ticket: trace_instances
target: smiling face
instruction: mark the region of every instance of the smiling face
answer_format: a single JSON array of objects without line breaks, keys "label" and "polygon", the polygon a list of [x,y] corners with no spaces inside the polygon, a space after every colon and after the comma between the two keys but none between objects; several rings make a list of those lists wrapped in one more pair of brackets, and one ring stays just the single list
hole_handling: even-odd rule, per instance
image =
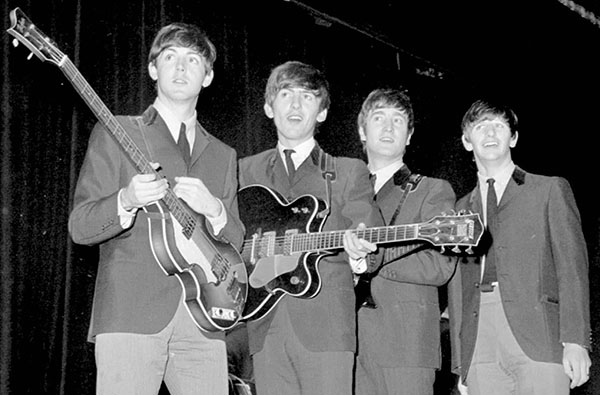
[{"label": "smiling face", "polygon": [[214,76],[213,70],[209,70],[204,59],[200,53],[193,48],[175,46],[171,46],[164,49],[153,62],[149,64],[148,68],[150,76],[153,80],[157,81],[157,87],[158,97],[166,103],[195,103],[199,94],[201,89],[210,85]]},{"label": "smiling face", "polygon": [[362,125],[359,126],[359,133],[360,139],[364,142],[367,154],[369,159],[369,163],[377,169],[403,158],[406,148],[410,143],[411,134],[408,126],[409,122],[407,113],[400,109],[393,107],[380,107],[372,110],[367,114]]},{"label": "smiling face", "polygon": [[462,136],[462,141],[466,150],[474,153],[475,159],[478,164],[489,165],[499,165],[507,162],[511,160],[511,149],[515,147],[518,139],[518,132],[512,132],[508,123],[504,118],[490,113],[486,113],[466,127]]},{"label": "smiling face", "polygon": [[279,141],[286,147],[292,148],[306,141],[314,136],[316,126],[318,122],[322,122],[326,119],[327,113],[327,109],[321,109],[321,98],[317,97],[315,92],[304,88],[291,86],[279,89],[271,103],[265,103],[264,108],[265,113],[269,118],[273,119],[277,129],[278,137]]}]

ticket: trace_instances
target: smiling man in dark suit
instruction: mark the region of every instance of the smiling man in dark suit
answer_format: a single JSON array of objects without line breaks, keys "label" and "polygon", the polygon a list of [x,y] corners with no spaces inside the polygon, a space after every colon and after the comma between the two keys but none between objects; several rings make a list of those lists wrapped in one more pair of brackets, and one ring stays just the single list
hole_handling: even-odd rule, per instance
[{"label": "smiling man in dark suit", "polygon": [[457,210],[465,209],[484,214],[492,245],[478,257],[471,257],[461,262],[449,287],[453,363],[454,371],[460,375],[470,394],[569,394],[569,388],[580,386],[588,380],[591,362],[589,357],[590,337],[588,258],[579,212],[570,186],[564,178],[544,176],[528,173],[514,164],[510,153],[519,139],[517,116],[508,106],[491,101],[477,100],[465,113],[462,123],[462,142],[467,151],[473,152],[478,172],[478,186],[457,203]]}]

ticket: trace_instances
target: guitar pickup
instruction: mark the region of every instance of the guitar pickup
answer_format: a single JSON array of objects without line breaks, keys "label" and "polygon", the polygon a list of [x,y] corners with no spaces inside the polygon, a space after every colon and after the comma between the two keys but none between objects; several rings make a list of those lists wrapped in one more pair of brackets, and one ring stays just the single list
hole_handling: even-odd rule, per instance
[{"label": "guitar pickup", "polygon": [[218,307],[212,307],[210,313],[211,318],[231,321],[235,321],[236,319],[236,311],[231,309],[224,308]]}]

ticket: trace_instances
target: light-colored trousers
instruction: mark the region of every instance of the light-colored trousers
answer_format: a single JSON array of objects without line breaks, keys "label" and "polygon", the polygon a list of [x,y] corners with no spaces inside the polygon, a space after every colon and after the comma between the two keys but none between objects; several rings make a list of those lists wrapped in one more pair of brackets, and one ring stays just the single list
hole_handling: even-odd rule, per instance
[{"label": "light-colored trousers", "polygon": [[223,332],[205,333],[196,326],[181,301],[173,320],[158,334],[104,333],[96,336],[95,353],[97,371],[96,394],[158,394],[162,382],[164,381],[170,394],[228,394],[228,373],[226,348]]},{"label": "light-colored trousers", "polygon": [[511,331],[502,306],[500,289],[497,285],[492,292],[481,293],[481,299],[477,339],[473,357],[466,379],[469,394],[569,394],[569,387],[570,381],[561,364],[534,361],[527,356],[520,347]]}]

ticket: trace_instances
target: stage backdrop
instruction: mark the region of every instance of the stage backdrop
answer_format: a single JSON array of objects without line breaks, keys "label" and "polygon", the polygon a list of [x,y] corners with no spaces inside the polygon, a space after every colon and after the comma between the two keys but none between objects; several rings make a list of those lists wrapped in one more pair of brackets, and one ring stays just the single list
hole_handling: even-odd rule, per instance
[{"label": "stage backdrop", "polygon": [[[471,189],[475,183],[473,163],[460,144],[460,118],[477,94],[489,88],[483,83],[400,50],[403,42],[382,40],[327,17],[307,10],[296,2],[265,0],[257,2],[215,2],[172,0],[101,1],[63,0],[33,1],[1,0],[2,30],[0,34],[1,129],[0,184],[0,394],[87,394],[95,392],[93,345],[86,341],[97,263],[97,248],[74,245],[66,231],[73,191],[95,117],[55,65],[26,58],[29,53],[22,45],[14,49],[6,30],[10,26],[9,11],[19,6],[72,61],[114,114],[139,114],[154,100],[155,90],[147,72],[147,55],[153,36],[162,25],[180,20],[204,27],[218,49],[214,83],[201,94],[198,109],[200,121],[213,134],[236,149],[240,158],[274,146],[276,133],[263,112],[263,91],[269,72],[275,66],[290,59],[312,63],[326,73],[331,85],[332,104],[327,121],[321,126],[317,139],[331,154],[362,158],[355,120],[361,103],[369,91],[379,86],[404,86],[414,99],[417,118],[416,131],[405,159],[414,171],[449,180],[459,196]],[[597,134],[596,130],[565,130],[566,125],[582,126],[578,117],[592,117],[596,114],[574,114],[578,97],[561,98],[562,110],[555,108],[528,107],[528,99],[538,95],[548,98],[545,92],[511,92],[524,125],[515,161],[529,171],[564,175],[571,182],[581,209],[590,252],[592,285],[597,284],[594,270],[598,265],[598,219],[595,189],[582,173],[599,169],[586,158],[595,158],[585,140]],[[600,393],[596,362],[590,383],[576,392]],[[573,68],[557,78],[579,78],[575,83],[585,89],[584,81]],[[577,161],[589,161],[577,167],[565,166]],[[597,329],[598,315],[593,310],[593,326]],[[596,292],[592,292],[592,305],[597,306]]]}]

